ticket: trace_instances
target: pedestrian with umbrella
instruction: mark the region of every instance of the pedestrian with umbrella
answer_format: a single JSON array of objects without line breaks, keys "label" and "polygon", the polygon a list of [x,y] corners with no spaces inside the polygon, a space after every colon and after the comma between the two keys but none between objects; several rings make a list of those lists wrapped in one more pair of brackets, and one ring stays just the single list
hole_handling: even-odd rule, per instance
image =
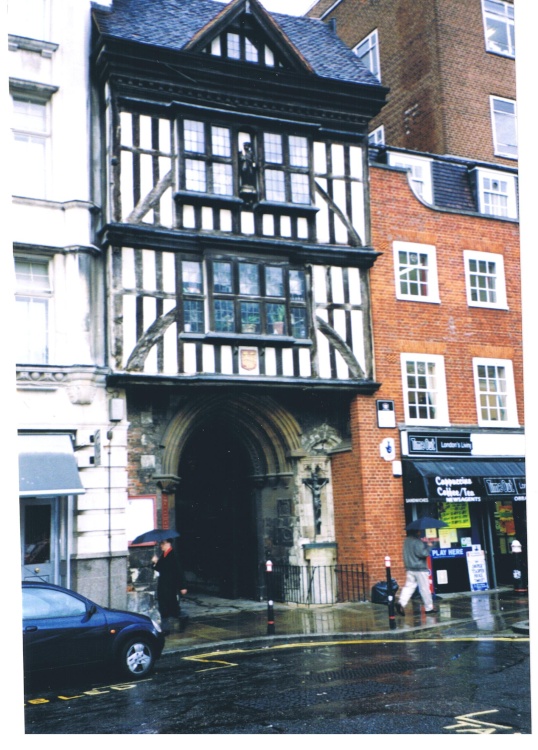
[{"label": "pedestrian with umbrella", "polygon": [[426,614],[430,615],[437,614],[439,610],[434,607],[432,595],[430,590],[429,573],[427,562],[430,552],[430,546],[421,539],[421,530],[428,528],[436,528],[448,526],[445,522],[428,517],[423,517],[414,521],[407,525],[406,529],[408,533],[404,543],[403,554],[404,565],[406,569],[406,579],[405,584],[400,593],[399,599],[395,604],[396,612],[401,616],[405,616],[405,607],[418,586],[419,592],[425,606]]},{"label": "pedestrian with umbrella", "polygon": [[158,573],[157,590],[157,601],[164,635],[170,634],[173,620],[177,618],[180,632],[184,631],[188,619],[188,615],[182,616],[178,597],[178,593],[184,596],[187,592],[186,581],[183,569],[178,557],[172,545],[173,539],[180,536],[178,532],[171,530],[155,529],[140,535],[133,540],[132,544],[137,544],[151,542],[159,543],[161,552],[160,556],[154,555],[152,559],[152,567]]}]

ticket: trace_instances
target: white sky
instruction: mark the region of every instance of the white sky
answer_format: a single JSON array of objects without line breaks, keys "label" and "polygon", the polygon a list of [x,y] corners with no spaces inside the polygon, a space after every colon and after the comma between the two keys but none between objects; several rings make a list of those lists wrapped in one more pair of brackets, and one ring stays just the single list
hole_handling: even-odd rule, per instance
[{"label": "white sky", "polygon": [[[303,15],[315,4],[316,0],[261,0],[261,4],[268,10],[272,12],[276,12],[294,16]],[[216,0],[219,2],[228,2],[231,0]]]}]

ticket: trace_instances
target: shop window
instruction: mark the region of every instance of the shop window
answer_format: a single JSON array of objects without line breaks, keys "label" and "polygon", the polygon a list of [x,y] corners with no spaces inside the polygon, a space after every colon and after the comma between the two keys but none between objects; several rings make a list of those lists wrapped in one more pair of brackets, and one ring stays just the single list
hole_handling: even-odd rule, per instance
[{"label": "shop window", "polygon": [[475,390],[479,426],[498,426],[515,427],[519,426],[517,415],[517,407],[512,362],[508,360],[499,360],[474,358],[473,363]]},{"label": "shop window", "polygon": [[398,299],[428,302],[439,302],[436,254],[436,248],[432,246],[398,241],[393,243],[394,264],[396,288],[396,295]]},{"label": "shop window", "polygon": [[418,424],[445,425],[449,424],[444,361],[444,357],[437,355],[413,354],[401,354],[401,367],[406,420],[410,424]]},{"label": "shop window", "polygon": [[507,309],[504,268],[504,260],[502,255],[493,253],[487,253],[472,251],[464,251],[464,258],[468,306]]}]

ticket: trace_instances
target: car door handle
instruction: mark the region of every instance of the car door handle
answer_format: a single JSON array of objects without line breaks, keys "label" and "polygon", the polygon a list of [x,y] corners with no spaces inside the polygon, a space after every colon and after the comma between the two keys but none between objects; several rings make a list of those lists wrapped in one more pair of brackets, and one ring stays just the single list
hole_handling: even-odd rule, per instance
[{"label": "car door handle", "polygon": [[34,625],[32,626],[27,626],[24,630],[24,632],[34,632],[38,630],[38,627]]}]

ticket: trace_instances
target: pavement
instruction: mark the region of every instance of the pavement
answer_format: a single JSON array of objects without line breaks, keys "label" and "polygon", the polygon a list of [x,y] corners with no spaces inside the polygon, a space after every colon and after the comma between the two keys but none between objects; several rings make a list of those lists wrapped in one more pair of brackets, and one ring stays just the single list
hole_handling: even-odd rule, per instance
[{"label": "pavement", "polygon": [[235,599],[224,599],[212,596],[189,594],[181,600],[182,613],[189,615],[188,625],[183,633],[172,631],[166,638],[164,653],[187,652],[191,653],[210,652],[233,648],[260,647],[278,642],[353,640],[359,638],[376,638],[413,637],[420,633],[420,638],[447,637],[500,637],[518,638],[529,635],[529,604],[527,595],[501,588],[484,592],[467,592],[437,596],[434,603],[439,613],[427,616],[420,598],[413,598],[407,605],[405,617],[395,615],[395,627],[391,628],[387,605],[368,602],[337,603],[330,605],[299,605],[274,603],[274,626],[269,626],[269,610],[266,602]]}]

